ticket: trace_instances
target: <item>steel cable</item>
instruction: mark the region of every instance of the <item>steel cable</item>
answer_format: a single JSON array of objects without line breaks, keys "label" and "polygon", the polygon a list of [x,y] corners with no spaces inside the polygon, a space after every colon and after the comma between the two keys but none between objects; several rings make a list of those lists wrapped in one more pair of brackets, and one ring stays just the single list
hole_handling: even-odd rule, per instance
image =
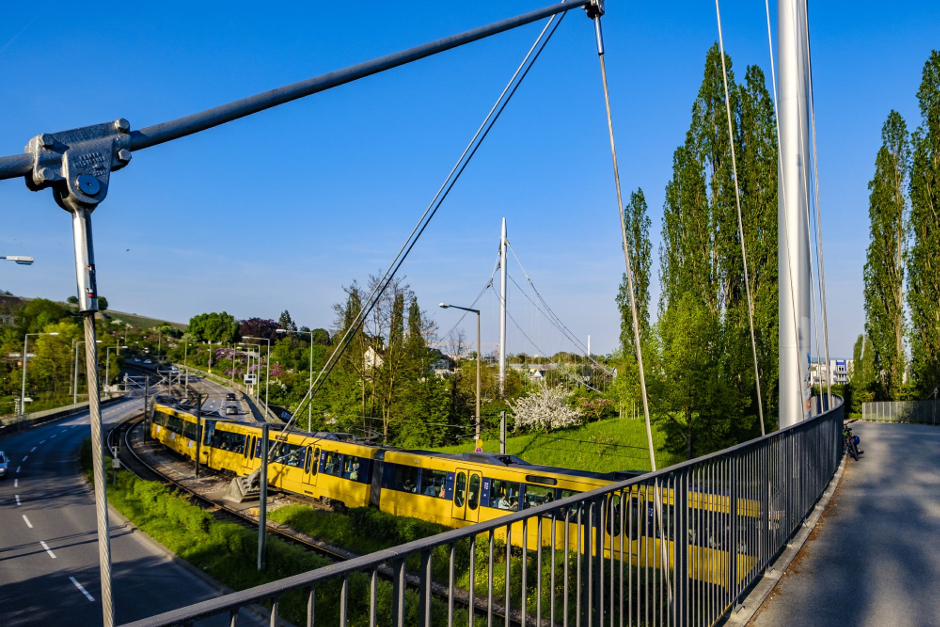
[{"label": "steel cable", "polygon": [[751,294],[741,206],[738,175],[736,165],[736,156],[727,72],[723,42],[723,36],[720,12],[719,0],[715,0],[718,30],[726,109],[733,173],[739,238],[741,243],[744,277],[748,309],[749,327],[752,347],[761,434],[766,435],[764,420],[759,368],[754,327],[753,300]]}]

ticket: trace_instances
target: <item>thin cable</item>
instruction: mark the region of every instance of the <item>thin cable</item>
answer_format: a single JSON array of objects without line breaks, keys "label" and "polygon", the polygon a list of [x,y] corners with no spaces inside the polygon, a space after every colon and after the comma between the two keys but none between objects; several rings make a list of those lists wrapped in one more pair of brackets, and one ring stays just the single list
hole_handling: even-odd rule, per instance
[{"label": "thin cable", "polygon": [[[772,90],[775,118],[775,127],[777,139],[778,167],[778,179],[782,179],[782,149],[780,139],[778,102],[775,75],[775,65],[773,51],[773,45],[769,6],[769,0],[765,0],[765,6],[772,79]],[[793,290],[793,278],[790,262],[791,252],[788,222],[784,220],[785,245],[788,262],[787,266],[792,308],[794,336],[796,340],[795,345],[796,358],[794,362],[797,370],[797,380],[800,381],[799,328],[797,322],[796,303],[795,294]],[[786,186],[781,184],[782,180],[778,180],[778,190],[783,189],[782,198],[785,210],[787,205]],[[802,390],[797,387],[798,405],[803,412],[803,403]]]},{"label": "thin cable", "polygon": [[741,244],[743,267],[749,318],[749,324],[753,355],[761,434],[766,436],[763,412],[758,357],[757,355],[753,316],[753,304],[750,286],[740,196],[738,177],[736,166],[736,159],[727,73],[723,41],[723,36],[720,13],[719,0],[715,0],[724,88],[725,99],[733,172],[739,236]]},{"label": "thin cable", "polygon": [[818,255],[820,283],[820,292],[826,361],[828,407],[832,408],[832,377],[829,346],[826,293],[823,254],[823,241],[821,221],[821,209],[819,201],[818,153],[817,151],[813,77],[808,14],[807,12],[805,23],[807,55],[807,62],[809,77],[811,124],[814,177],[814,183],[816,214]]},{"label": "thin cable", "polygon": [[[626,232],[622,194],[613,127],[602,32],[599,13],[593,16],[595,27],[597,49],[601,72],[605,103],[618,208],[618,216],[621,229],[622,241],[627,277],[636,349],[637,362],[642,395],[651,468],[654,473],[657,469],[654,450],[649,408],[642,355],[642,349],[631,263]],[[666,537],[663,518],[661,497],[658,478],[654,489],[657,516],[661,537]],[[664,563],[668,563],[665,542],[660,542]],[[668,600],[672,602],[672,585],[667,577]]]},{"label": "thin cable", "polygon": [[[538,58],[564,18],[564,14],[552,16],[547,22],[499,97],[482,123],[408,238],[385,273],[387,280],[380,280],[367,302],[368,306],[361,311],[355,323],[351,325],[307,392],[298,405],[293,415],[298,415],[305,402],[312,402],[313,397],[323,384],[373,308],[381,294],[391,281],[396,273],[479,148]],[[285,434],[293,422],[293,416],[284,430]]]},{"label": "thin cable", "polygon": [[538,304],[526,295],[517,282],[516,285],[527,299],[531,302],[538,312],[544,314],[555,327],[580,350],[585,354],[592,363],[603,370],[608,374],[612,374],[611,369],[592,358],[587,348],[570,330],[553,310],[535,286],[533,281],[523,266],[510,245],[509,247],[514,258],[525,276],[527,281],[535,293],[537,298],[544,306],[547,312],[541,310]]},{"label": "thin cable", "polygon": [[[492,287],[495,274],[499,267],[499,260],[497,256],[497,260],[492,273],[486,284],[469,306],[469,308],[474,308],[475,305],[488,289]],[[454,332],[464,319],[470,312],[464,310],[463,313],[454,325],[447,333],[441,336],[443,338],[447,338]]]}]

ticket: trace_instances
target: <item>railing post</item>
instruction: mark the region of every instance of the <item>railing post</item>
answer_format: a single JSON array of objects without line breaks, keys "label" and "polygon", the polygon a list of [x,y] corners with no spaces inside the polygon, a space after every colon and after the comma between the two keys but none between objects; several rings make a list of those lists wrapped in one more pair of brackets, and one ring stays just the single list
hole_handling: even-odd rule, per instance
[{"label": "railing post", "polygon": [[688,623],[688,589],[689,521],[688,508],[689,472],[685,471],[675,477],[673,498],[676,515],[674,521],[675,528],[673,541],[674,555],[675,592],[673,598],[674,619],[672,623],[678,627],[686,627]]},{"label": "railing post", "polygon": [[731,607],[733,612],[737,605],[739,593],[738,584],[738,550],[739,536],[738,505],[738,460],[736,456],[730,458],[729,512],[728,512],[730,524],[729,555],[729,589],[732,599]]}]

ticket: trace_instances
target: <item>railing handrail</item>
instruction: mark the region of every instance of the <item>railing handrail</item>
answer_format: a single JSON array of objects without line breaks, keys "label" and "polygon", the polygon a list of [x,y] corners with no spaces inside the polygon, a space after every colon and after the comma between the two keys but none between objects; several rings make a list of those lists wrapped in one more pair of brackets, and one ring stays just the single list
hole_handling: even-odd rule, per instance
[{"label": "railing handrail", "polygon": [[309,589],[319,583],[333,578],[367,570],[418,552],[428,552],[439,546],[450,545],[464,539],[474,537],[508,527],[515,523],[535,518],[548,518],[571,507],[640,485],[668,477],[691,467],[740,452],[747,448],[782,437],[796,430],[809,428],[816,422],[842,408],[843,399],[837,396],[838,403],[808,420],[713,453],[643,475],[607,485],[588,492],[580,493],[483,522],[452,530],[335,564],[208,600],[131,623],[125,627],[140,627],[188,622],[214,615],[234,607],[241,607],[279,596],[297,589]]}]

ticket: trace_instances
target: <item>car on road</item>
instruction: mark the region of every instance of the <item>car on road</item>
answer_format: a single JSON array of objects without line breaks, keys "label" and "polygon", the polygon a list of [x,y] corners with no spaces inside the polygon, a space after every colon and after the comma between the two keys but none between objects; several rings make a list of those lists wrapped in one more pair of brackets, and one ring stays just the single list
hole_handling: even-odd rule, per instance
[{"label": "car on road", "polygon": [[145,359],[144,362],[146,364],[152,364],[152,360],[148,359]]},{"label": "car on road", "polygon": [[171,365],[170,372],[173,374],[179,374],[179,370],[177,366],[173,365],[172,367]]},{"label": "car on road", "polygon": [[225,415],[237,415],[238,413],[238,409],[236,406],[232,405],[228,405],[225,409]]},{"label": "car on road", "polygon": [[226,400],[229,401],[233,401],[237,400],[235,393],[229,391],[226,395]]},{"label": "car on road", "polygon": [[139,363],[141,361],[139,357],[135,357],[133,361]]},{"label": "car on road", "polygon": [[0,451],[0,479],[6,479],[8,475],[8,460],[3,451]]}]

